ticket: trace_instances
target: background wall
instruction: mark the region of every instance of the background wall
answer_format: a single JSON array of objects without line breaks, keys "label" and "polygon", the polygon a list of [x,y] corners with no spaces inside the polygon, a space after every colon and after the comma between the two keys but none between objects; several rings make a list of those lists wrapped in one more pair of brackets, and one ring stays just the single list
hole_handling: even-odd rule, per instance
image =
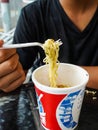
[{"label": "background wall", "polygon": [[1,0],[0,3],[0,32],[7,32],[16,26],[17,21],[22,7],[33,1],[36,1],[34,0]]}]

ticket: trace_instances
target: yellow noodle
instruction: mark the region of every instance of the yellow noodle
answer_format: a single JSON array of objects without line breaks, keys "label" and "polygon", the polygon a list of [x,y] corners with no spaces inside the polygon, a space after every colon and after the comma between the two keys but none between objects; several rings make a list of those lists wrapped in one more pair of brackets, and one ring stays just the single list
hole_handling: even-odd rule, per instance
[{"label": "yellow noodle", "polygon": [[59,49],[59,42],[55,42],[53,39],[49,39],[47,40],[46,40],[44,45],[43,46],[44,52],[45,50],[46,58],[45,56],[44,62],[47,64],[49,64],[49,74],[50,86],[53,87],[57,87],[56,81],[57,77],[57,72],[58,66],[57,62],[58,63]]}]

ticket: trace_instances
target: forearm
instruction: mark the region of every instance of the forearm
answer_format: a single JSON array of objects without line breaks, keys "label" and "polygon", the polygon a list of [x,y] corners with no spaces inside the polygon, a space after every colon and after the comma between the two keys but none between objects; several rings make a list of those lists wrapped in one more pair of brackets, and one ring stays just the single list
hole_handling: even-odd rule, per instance
[{"label": "forearm", "polygon": [[86,69],[89,74],[89,80],[87,86],[87,87],[91,88],[98,89],[98,66],[81,66],[85,69],[85,71]]}]

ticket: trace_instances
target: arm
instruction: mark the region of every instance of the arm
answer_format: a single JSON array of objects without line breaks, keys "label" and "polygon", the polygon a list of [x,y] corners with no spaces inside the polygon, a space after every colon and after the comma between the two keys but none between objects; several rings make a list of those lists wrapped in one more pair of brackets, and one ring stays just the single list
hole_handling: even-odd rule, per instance
[{"label": "arm", "polygon": [[89,81],[87,85],[87,87],[91,88],[98,89],[98,66],[81,66],[85,69],[85,71],[86,69],[89,74]]}]

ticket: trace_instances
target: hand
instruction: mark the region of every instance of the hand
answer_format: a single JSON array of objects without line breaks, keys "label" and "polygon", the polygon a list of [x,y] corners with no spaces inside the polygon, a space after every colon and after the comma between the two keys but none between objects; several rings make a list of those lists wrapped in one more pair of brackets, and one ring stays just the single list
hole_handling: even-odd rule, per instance
[{"label": "hand", "polygon": [[[7,49],[3,50],[0,50],[0,90],[4,91],[5,92],[9,92],[14,90],[18,87],[24,82],[25,78],[25,73],[22,67],[22,66],[19,61],[19,57],[17,53],[16,54],[16,49]],[[4,41],[0,40],[0,46],[2,46],[3,42]]]}]

